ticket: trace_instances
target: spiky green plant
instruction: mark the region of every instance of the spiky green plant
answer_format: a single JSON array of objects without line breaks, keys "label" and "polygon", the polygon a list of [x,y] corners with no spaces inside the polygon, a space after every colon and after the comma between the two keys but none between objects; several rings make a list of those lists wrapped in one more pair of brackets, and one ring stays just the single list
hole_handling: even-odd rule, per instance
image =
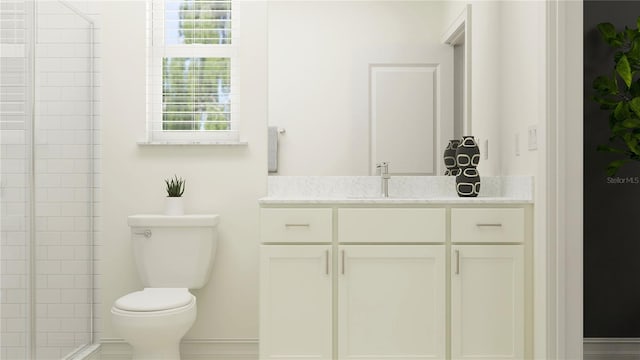
[{"label": "spiky green plant", "polygon": [[179,178],[175,174],[174,177],[175,178],[165,179],[166,186],[166,190],[168,194],[168,197],[180,197],[183,195],[185,187],[185,180],[181,178]]}]

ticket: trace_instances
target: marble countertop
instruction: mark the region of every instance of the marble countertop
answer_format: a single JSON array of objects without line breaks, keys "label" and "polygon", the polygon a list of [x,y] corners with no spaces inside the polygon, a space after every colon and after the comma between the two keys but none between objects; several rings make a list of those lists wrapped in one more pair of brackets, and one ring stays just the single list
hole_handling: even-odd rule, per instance
[{"label": "marble countertop", "polygon": [[342,198],[285,198],[265,197],[258,200],[261,205],[369,205],[409,205],[413,204],[417,205],[462,204],[532,204],[533,200],[502,197],[485,197],[467,198],[453,197],[431,198],[381,198],[383,197],[369,198],[348,197]]},{"label": "marble countertop", "polygon": [[261,205],[399,205],[421,204],[423,205],[434,204],[533,204],[533,177],[486,177],[482,180],[480,196],[473,198],[466,198],[458,197],[455,191],[455,179],[451,177],[412,177],[402,176],[392,177],[389,181],[389,197],[385,198],[380,195],[381,178],[372,176],[366,177],[297,177],[273,176],[269,178],[267,196],[258,200]]}]

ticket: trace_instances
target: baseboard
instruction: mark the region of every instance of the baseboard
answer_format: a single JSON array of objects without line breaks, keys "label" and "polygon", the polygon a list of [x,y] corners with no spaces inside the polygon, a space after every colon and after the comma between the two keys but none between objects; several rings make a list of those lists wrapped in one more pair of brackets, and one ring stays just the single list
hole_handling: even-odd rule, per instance
[{"label": "baseboard", "polygon": [[131,347],[123,339],[111,338],[102,338],[101,341],[101,352],[100,360],[131,360],[132,354]]},{"label": "baseboard", "polygon": [[640,358],[640,338],[586,338],[583,343],[583,360],[636,360]]},{"label": "baseboard", "polygon": [[92,345],[83,346],[77,349],[62,359],[63,360],[100,360],[100,352],[101,344],[90,344]]},{"label": "baseboard", "polygon": [[[181,344],[181,354],[182,360],[258,360],[258,339],[184,339]],[[131,347],[124,340],[115,338],[110,338],[101,340],[101,355],[100,360],[131,360]]]}]

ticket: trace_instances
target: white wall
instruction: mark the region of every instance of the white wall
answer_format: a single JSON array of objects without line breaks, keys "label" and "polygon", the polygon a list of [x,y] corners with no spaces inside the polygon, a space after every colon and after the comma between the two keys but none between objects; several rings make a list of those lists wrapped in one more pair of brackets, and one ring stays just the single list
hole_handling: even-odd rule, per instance
[{"label": "white wall", "polygon": [[[546,114],[545,96],[546,77],[545,79],[546,60],[545,15],[546,7],[544,1],[519,1],[515,2],[503,1],[500,5],[501,9],[500,54],[500,83],[499,112],[502,144],[501,159],[501,171],[503,175],[536,175],[538,167],[538,152],[528,150],[528,127],[533,126],[540,127],[544,122]],[[519,136],[519,155],[516,155],[516,136]]]},{"label": "white wall", "polygon": [[248,146],[230,147],[202,146],[140,146],[135,143],[144,137],[146,108],[145,88],[145,2],[139,1],[104,1],[102,10],[103,30],[103,107],[103,192],[104,252],[101,267],[103,274],[103,338],[118,338],[112,328],[109,311],[115,299],[127,293],[141,288],[133,263],[127,216],[133,214],[162,212],[165,194],[163,180],[175,174],[186,179],[185,206],[188,213],[215,213],[220,215],[219,243],[211,280],[205,288],[195,291],[198,301],[198,319],[185,338],[228,339],[256,339],[258,329],[258,208],[257,199],[266,194],[266,2],[240,1],[242,26],[240,55],[241,139],[248,142]]},{"label": "white wall", "polygon": [[[440,42],[444,3],[436,1],[269,1],[269,124],[286,129],[286,133],[280,137],[279,175],[369,175],[370,102],[369,97],[369,64],[431,63],[434,55],[453,51]],[[444,122],[452,123],[452,113],[445,109],[441,115]],[[451,135],[443,135],[446,141]],[[443,145],[437,152],[445,150]]]}]

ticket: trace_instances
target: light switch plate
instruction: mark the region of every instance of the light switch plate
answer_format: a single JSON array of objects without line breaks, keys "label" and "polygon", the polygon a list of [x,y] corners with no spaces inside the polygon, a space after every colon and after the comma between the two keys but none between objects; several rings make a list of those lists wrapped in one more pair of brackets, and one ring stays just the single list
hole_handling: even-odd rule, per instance
[{"label": "light switch plate", "polygon": [[483,158],[484,160],[488,160],[489,156],[489,140],[487,139],[485,139],[483,143]]},{"label": "light switch plate", "polygon": [[532,125],[528,127],[528,150],[532,151],[537,149],[538,136],[537,135],[537,125]]}]

